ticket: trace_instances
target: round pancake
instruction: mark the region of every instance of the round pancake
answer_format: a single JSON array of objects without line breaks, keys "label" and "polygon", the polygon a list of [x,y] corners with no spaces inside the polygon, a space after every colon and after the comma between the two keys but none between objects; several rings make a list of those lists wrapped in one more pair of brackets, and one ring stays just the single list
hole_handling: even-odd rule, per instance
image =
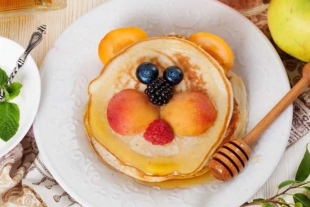
[{"label": "round pancake", "polygon": [[[168,177],[174,175],[183,176],[194,174],[203,168],[215,150],[222,142],[231,118],[233,110],[233,94],[231,84],[225,75],[224,71],[214,59],[207,53],[199,47],[188,41],[181,39],[169,37],[161,37],[159,38],[151,38],[137,43],[126,48],[108,63],[104,68],[101,73],[89,86],[89,100],[87,112],[89,129],[94,146],[103,159],[112,166],[129,166],[133,167],[119,170],[129,175],[138,173],[152,177],[154,181],[159,181],[164,177]],[[164,69],[172,65],[177,65],[183,70],[184,78],[182,82],[175,87],[175,93],[191,90],[198,90],[207,93],[217,108],[217,117],[214,125],[205,132],[198,136],[192,137],[187,137],[175,135],[174,140],[170,143],[163,146],[156,146],[144,140],[143,135],[139,134],[132,136],[122,136],[114,132],[110,127],[107,120],[106,110],[110,99],[121,90],[131,88],[143,92],[146,86],[138,81],[135,76],[136,67],[143,62],[152,62],[158,67],[161,75]],[[156,176],[161,179],[156,180]]]},{"label": "round pancake", "polygon": [[[200,176],[208,172],[208,165],[206,164],[202,169],[197,172],[193,174],[187,175],[180,175],[176,174],[165,176],[158,176],[148,175],[139,170],[135,167],[124,164],[102,146],[96,139],[92,137],[91,132],[89,126],[88,114],[86,112],[84,119],[86,130],[88,134],[89,140],[93,149],[98,156],[106,165],[115,170],[139,180],[149,182],[160,182],[173,179],[186,179]],[[231,119],[225,135],[224,142],[228,141],[233,138],[243,138],[245,135],[245,131],[248,120],[248,109],[246,91],[242,81],[240,77],[233,73],[231,73],[229,79],[231,83],[234,94],[234,112]]]}]

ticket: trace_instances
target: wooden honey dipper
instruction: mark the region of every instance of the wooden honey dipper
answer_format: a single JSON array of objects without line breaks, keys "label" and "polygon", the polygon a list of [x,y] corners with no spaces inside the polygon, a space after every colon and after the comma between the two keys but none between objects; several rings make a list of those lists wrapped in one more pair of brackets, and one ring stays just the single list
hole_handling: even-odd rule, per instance
[{"label": "wooden honey dipper", "polygon": [[248,133],[244,139],[233,139],[222,146],[217,151],[213,156],[209,164],[209,168],[212,175],[217,179],[223,181],[227,181],[231,179],[239,173],[245,166],[251,154],[251,146],[258,140],[260,136],[270,125],[301,93],[310,83],[310,62],[304,66],[302,73],[302,77],[294,87],[284,96],[264,118]]}]

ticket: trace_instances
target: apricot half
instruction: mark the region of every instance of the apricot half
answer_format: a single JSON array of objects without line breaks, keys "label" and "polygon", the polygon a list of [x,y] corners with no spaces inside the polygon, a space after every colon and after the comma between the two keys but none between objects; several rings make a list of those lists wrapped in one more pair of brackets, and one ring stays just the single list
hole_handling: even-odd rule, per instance
[{"label": "apricot half", "polygon": [[126,47],[141,40],[148,38],[148,35],[141,29],[137,27],[128,27],[126,28],[119,28],[111,31],[105,35],[99,43],[98,52],[99,57],[102,63],[105,64],[112,58],[121,50]]},{"label": "apricot half", "polygon": [[107,119],[110,126],[116,133],[123,135],[132,135],[137,134],[143,132],[147,128],[150,123],[159,118],[159,109],[150,103],[146,95],[143,93],[133,89],[126,89],[114,95],[111,99],[108,104],[107,111]]},{"label": "apricot half", "polygon": [[175,94],[168,104],[164,105],[161,109],[161,118],[165,120],[172,128],[175,134],[186,136],[196,136],[204,133],[207,129],[211,127],[216,119],[217,115],[217,111],[212,101],[207,94],[199,91],[188,91]]},{"label": "apricot half", "polygon": [[234,63],[234,56],[232,51],[229,45],[223,39],[216,35],[210,33],[204,32],[198,32],[188,37],[188,40],[198,45],[199,46],[208,53],[222,66],[226,73],[233,67]]}]

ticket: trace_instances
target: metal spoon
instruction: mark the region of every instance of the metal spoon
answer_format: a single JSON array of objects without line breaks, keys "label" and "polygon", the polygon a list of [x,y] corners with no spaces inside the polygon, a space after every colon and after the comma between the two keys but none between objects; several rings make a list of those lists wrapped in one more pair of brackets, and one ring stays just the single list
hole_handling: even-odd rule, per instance
[{"label": "metal spoon", "polygon": [[[47,33],[46,32],[46,25],[41,25],[41,26],[37,28],[37,31],[33,33],[26,49],[25,48],[25,52],[21,55],[16,63],[16,67],[13,70],[8,79],[6,83],[6,86],[10,86],[14,78],[19,70],[24,64],[29,53],[41,42],[43,38],[43,34]],[[0,102],[1,102],[5,101],[4,88],[4,87],[0,89]]]}]

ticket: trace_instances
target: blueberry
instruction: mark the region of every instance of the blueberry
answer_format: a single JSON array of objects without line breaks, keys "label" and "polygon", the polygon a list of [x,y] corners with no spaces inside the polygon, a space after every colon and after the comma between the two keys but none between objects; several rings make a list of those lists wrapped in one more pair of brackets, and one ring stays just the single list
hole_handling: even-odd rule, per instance
[{"label": "blueberry", "polygon": [[167,68],[166,68],[163,74],[164,79],[168,81],[170,84],[175,85],[179,84],[182,81],[183,77],[183,73],[181,69],[177,66],[171,66]]},{"label": "blueberry", "polygon": [[154,64],[148,62],[144,62],[137,67],[136,74],[137,79],[142,83],[147,84],[151,83],[151,82],[157,78],[159,74],[158,69]]}]

